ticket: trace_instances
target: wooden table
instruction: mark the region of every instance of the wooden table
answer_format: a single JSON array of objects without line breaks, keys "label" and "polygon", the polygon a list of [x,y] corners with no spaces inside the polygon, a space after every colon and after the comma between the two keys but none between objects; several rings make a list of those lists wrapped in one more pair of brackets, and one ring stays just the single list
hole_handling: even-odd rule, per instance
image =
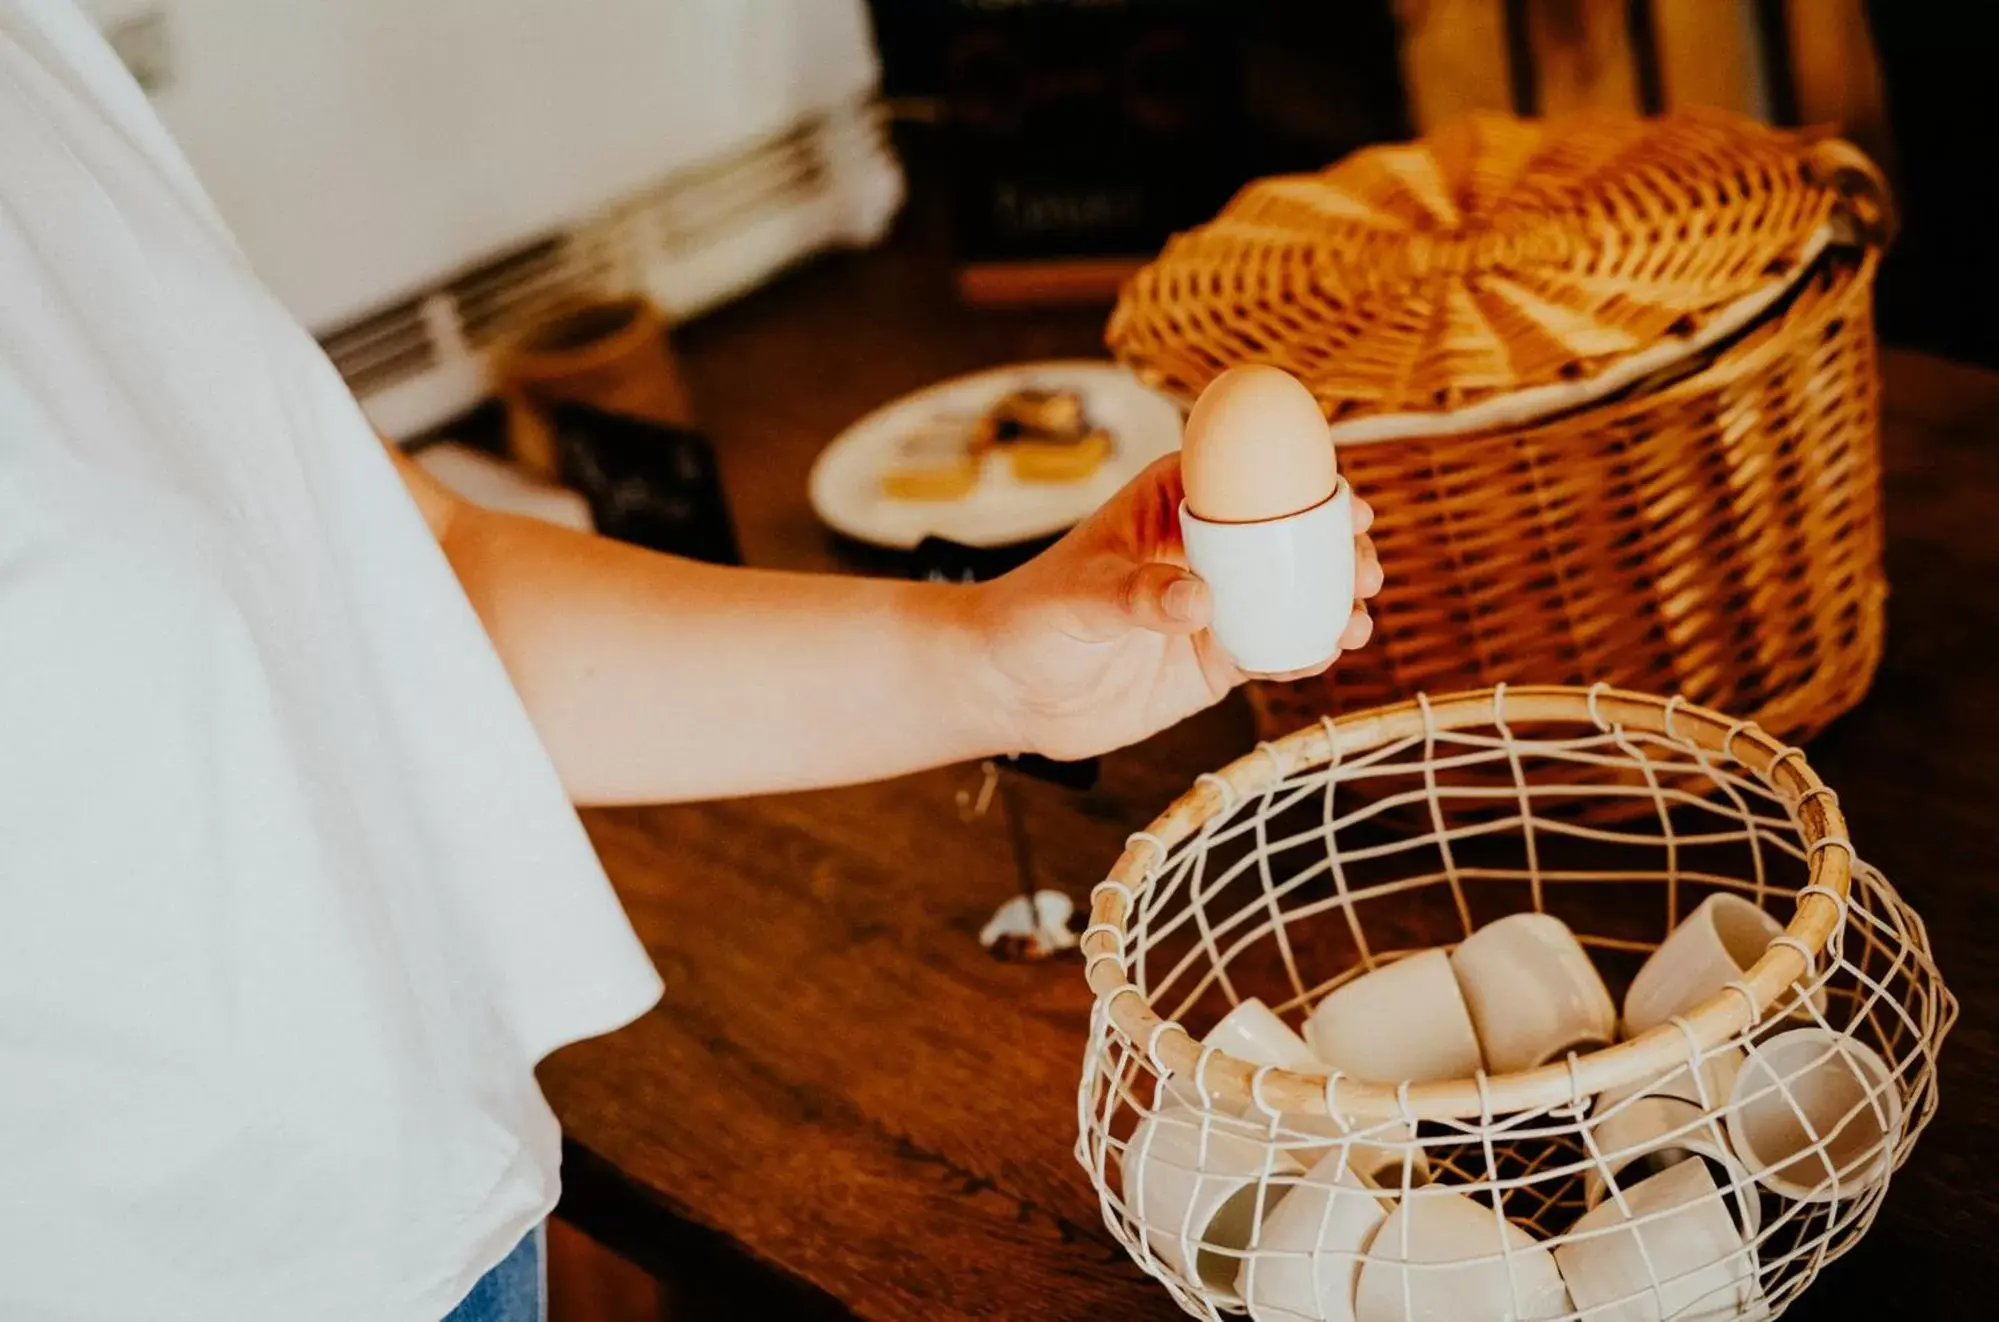
[{"label": "wooden table", "polygon": [[[589,829],[667,985],[661,1006],[624,1031],[559,1052],[541,1075],[569,1137],[565,1216],[679,1291],[684,1316],[1163,1319],[1180,1315],[1113,1242],[1074,1158],[1075,1091],[1090,999],[1077,964],[1002,965],[977,946],[978,927],[1017,887],[1001,825],[960,821],[953,795],[975,778],[963,767],[850,790],[689,807],[590,813]],[[1942,1110],[1866,1243],[1825,1275],[1791,1316],[1810,1319],[1990,1316],[1978,1276],[1999,1250],[1999,978],[1999,832],[1999,447],[1999,380],[1927,359],[1889,355],[1887,450],[1892,599],[1888,656],[1871,699],[1810,749],[1814,765],[1840,790],[1856,841],[1923,913],[1965,1013],[1945,1052]],[[867,567],[820,532],[803,495],[812,457],[839,426],[906,390],[996,362],[1098,352],[1101,313],[973,314],[954,305],[932,227],[918,217],[887,250],[824,261],[685,331],[681,343],[752,563],[810,569]],[[1236,701],[1105,762],[1101,786],[1087,795],[1027,784],[1028,824],[1047,882],[1082,897],[1139,828],[1193,778],[1250,746],[1248,710]]]}]

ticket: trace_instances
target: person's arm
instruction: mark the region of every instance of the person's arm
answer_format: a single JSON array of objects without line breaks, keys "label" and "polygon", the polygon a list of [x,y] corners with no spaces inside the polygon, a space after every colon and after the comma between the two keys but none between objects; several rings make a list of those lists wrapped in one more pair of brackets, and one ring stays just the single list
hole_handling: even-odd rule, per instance
[{"label": "person's arm", "polygon": [[[583,805],[669,801],[821,786],[876,778],[1001,752],[1034,751],[1074,757],[1129,743],[1216,700],[1242,678],[1206,639],[1207,588],[1177,563],[1177,465],[1157,465],[1101,513],[1031,565],[992,584],[971,587],[727,568],[690,561],[461,502],[398,452],[397,465],[489,632],[573,798]],[[1361,587],[1370,594],[1380,575],[1368,550]],[[1370,627],[1359,613],[1345,642],[1358,647]]]},{"label": "person's arm", "polygon": [[458,502],[403,461],[425,514],[493,640],[571,794],[581,803],[651,802],[796,788],[879,777],[1002,751],[1009,738],[969,615],[967,590],[943,585],[732,569],[671,557],[616,541]]}]

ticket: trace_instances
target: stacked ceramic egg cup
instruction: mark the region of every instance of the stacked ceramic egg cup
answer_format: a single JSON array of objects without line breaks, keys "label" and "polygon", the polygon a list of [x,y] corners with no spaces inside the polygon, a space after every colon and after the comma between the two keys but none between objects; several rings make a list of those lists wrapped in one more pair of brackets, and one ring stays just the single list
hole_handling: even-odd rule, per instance
[{"label": "stacked ceramic egg cup", "polygon": [[[1873,870],[1854,861],[1829,798],[1795,752],[1730,723],[1730,753],[1767,743],[1763,775],[1728,769],[1697,740],[1632,727],[1660,706],[1644,698],[1613,722],[1606,694],[1588,691],[1593,730],[1578,737],[1525,740],[1507,725],[1507,694],[1365,714],[1270,745],[1203,785],[1135,841],[1097,897],[1083,947],[1099,999],[1081,1097],[1079,1158],[1094,1177],[1111,1230],[1197,1316],[1246,1311],[1260,1322],[1499,1322],[1514,1319],[1728,1319],[1773,1317],[1864,1230],[1934,1104],[1934,1053],[1955,1009],[1929,961],[1920,924]],[[1652,942],[1578,935],[1543,905],[1567,877],[1533,861],[1564,833],[1649,842],[1666,854],[1664,872],[1593,878],[1596,886],[1662,882],[1679,920]],[[1342,815],[1334,789],[1364,776],[1412,782],[1400,805],[1431,801],[1437,826],[1409,852],[1442,853],[1442,868],[1306,901],[1341,865],[1338,835],[1398,800],[1381,786]],[[1565,825],[1545,804],[1565,762],[1600,760],[1605,746],[1650,772],[1627,791],[1660,804],[1660,817],[1640,826]],[[1366,901],[1431,886],[1455,895],[1464,938],[1443,947],[1371,951],[1361,919]],[[1452,862],[1452,843],[1524,832],[1533,906],[1474,926],[1463,897],[1495,871]],[[1447,827],[1438,769],[1483,759],[1510,760],[1519,796],[1518,818],[1474,816]],[[1310,921],[1351,926],[1361,957],[1316,987],[1299,974]],[[1688,770],[1712,777],[1730,827],[1677,834],[1671,813]],[[1839,926],[1814,953],[1769,910],[1838,894]],[[1755,873],[1738,885],[1684,861],[1740,827]],[[1294,870],[1298,843],[1276,824],[1322,802],[1324,865]],[[1294,992],[1271,1005],[1242,991],[1252,950],[1274,951]],[[1648,952],[1618,1005],[1590,952]],[[1649,1048],[1663,1063],[1606,1088],[1601,1057],[1619,1043],[1627,1060]],[[1771,953],[1816,955],[1776,996],[1759,994]],[[1168,1043],[1199,1004],[1227,1007],[1197,1039]],[[1518,1106],[1525,1082],[1554,1074],[1552,1104]],[[1805,886],[1775,884],[1780,858],[1810,866]],[[1233,866],[1207,863],[1231,837],[1249,843]],[[1827,840],[1851,866],[1828,886]],[[1191,949],[1163,961],[1178,917]],[[1811,796],[1817,830],[1800,822],[1798,789]],[[1675,701],[1659,724],[1696,724]],[[1317,1083],[1310,1107],[1297,1105],[1299,1077]],[[1476,730],[1479,701],[1499,734]]]}]

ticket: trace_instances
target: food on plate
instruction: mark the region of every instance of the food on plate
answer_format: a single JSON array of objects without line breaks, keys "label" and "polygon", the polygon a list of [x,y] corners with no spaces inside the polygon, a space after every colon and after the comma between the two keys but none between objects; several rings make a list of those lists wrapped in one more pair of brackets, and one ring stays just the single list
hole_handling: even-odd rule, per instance
[{"label": "food on plate", "polygon": [[1009,392],[992,405],[980,421],[978,445],[1008,446],[1019,441],[1080,438],[1089,428],[1082,397],[1075,391],[1029,388]]},{"label": "food on plate", "polygon": [[964,425],[942,419],[902,438],[890,463],[881,476],[882,493],[890,499],[906,501],[953,501],[965,498],[974,488],[979,480],[980,460],[970,445]]},{"label": "food on plate", "polygon": [[1111,454],[1112,446],[1109,433],[1101,429],[1093,429],[1074,439],[1038,439],[1018,441],[1009,446],[1007,452],[1014,478],[1023,482],[1045,483],[1081,481],[1091,476]]},{"label": "food on plate", "polygon": [[936,419],[901,440],[881,479],[882,492],[890,499],[906,501],[953,501],[965,498],[979,485],[986,456],[1003,456],[1014,481],[1036,484],[1075,483],[1091,477],[1116,448],[1111,433],[1090,423],[1080,394],[1072,390],[1028,388],[1006,392],[970,422],[962,418]]}]

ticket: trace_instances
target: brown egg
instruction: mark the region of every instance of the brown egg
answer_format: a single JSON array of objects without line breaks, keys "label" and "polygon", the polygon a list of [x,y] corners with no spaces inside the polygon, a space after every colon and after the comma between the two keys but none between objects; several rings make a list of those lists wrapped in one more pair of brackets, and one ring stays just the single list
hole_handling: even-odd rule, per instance
[{"label": "brown egg", "polygon": [[1214,379],[1197,400],[1183,432],[1182,467],[1188,508],[1196,517],[1211,522],[1256,522],[1285,517],[1319,505],[1336,487],[1336,459],[1328,425],[1315,398],[1296,378],[1275,367],[1255,365],[1232,368]]}]

